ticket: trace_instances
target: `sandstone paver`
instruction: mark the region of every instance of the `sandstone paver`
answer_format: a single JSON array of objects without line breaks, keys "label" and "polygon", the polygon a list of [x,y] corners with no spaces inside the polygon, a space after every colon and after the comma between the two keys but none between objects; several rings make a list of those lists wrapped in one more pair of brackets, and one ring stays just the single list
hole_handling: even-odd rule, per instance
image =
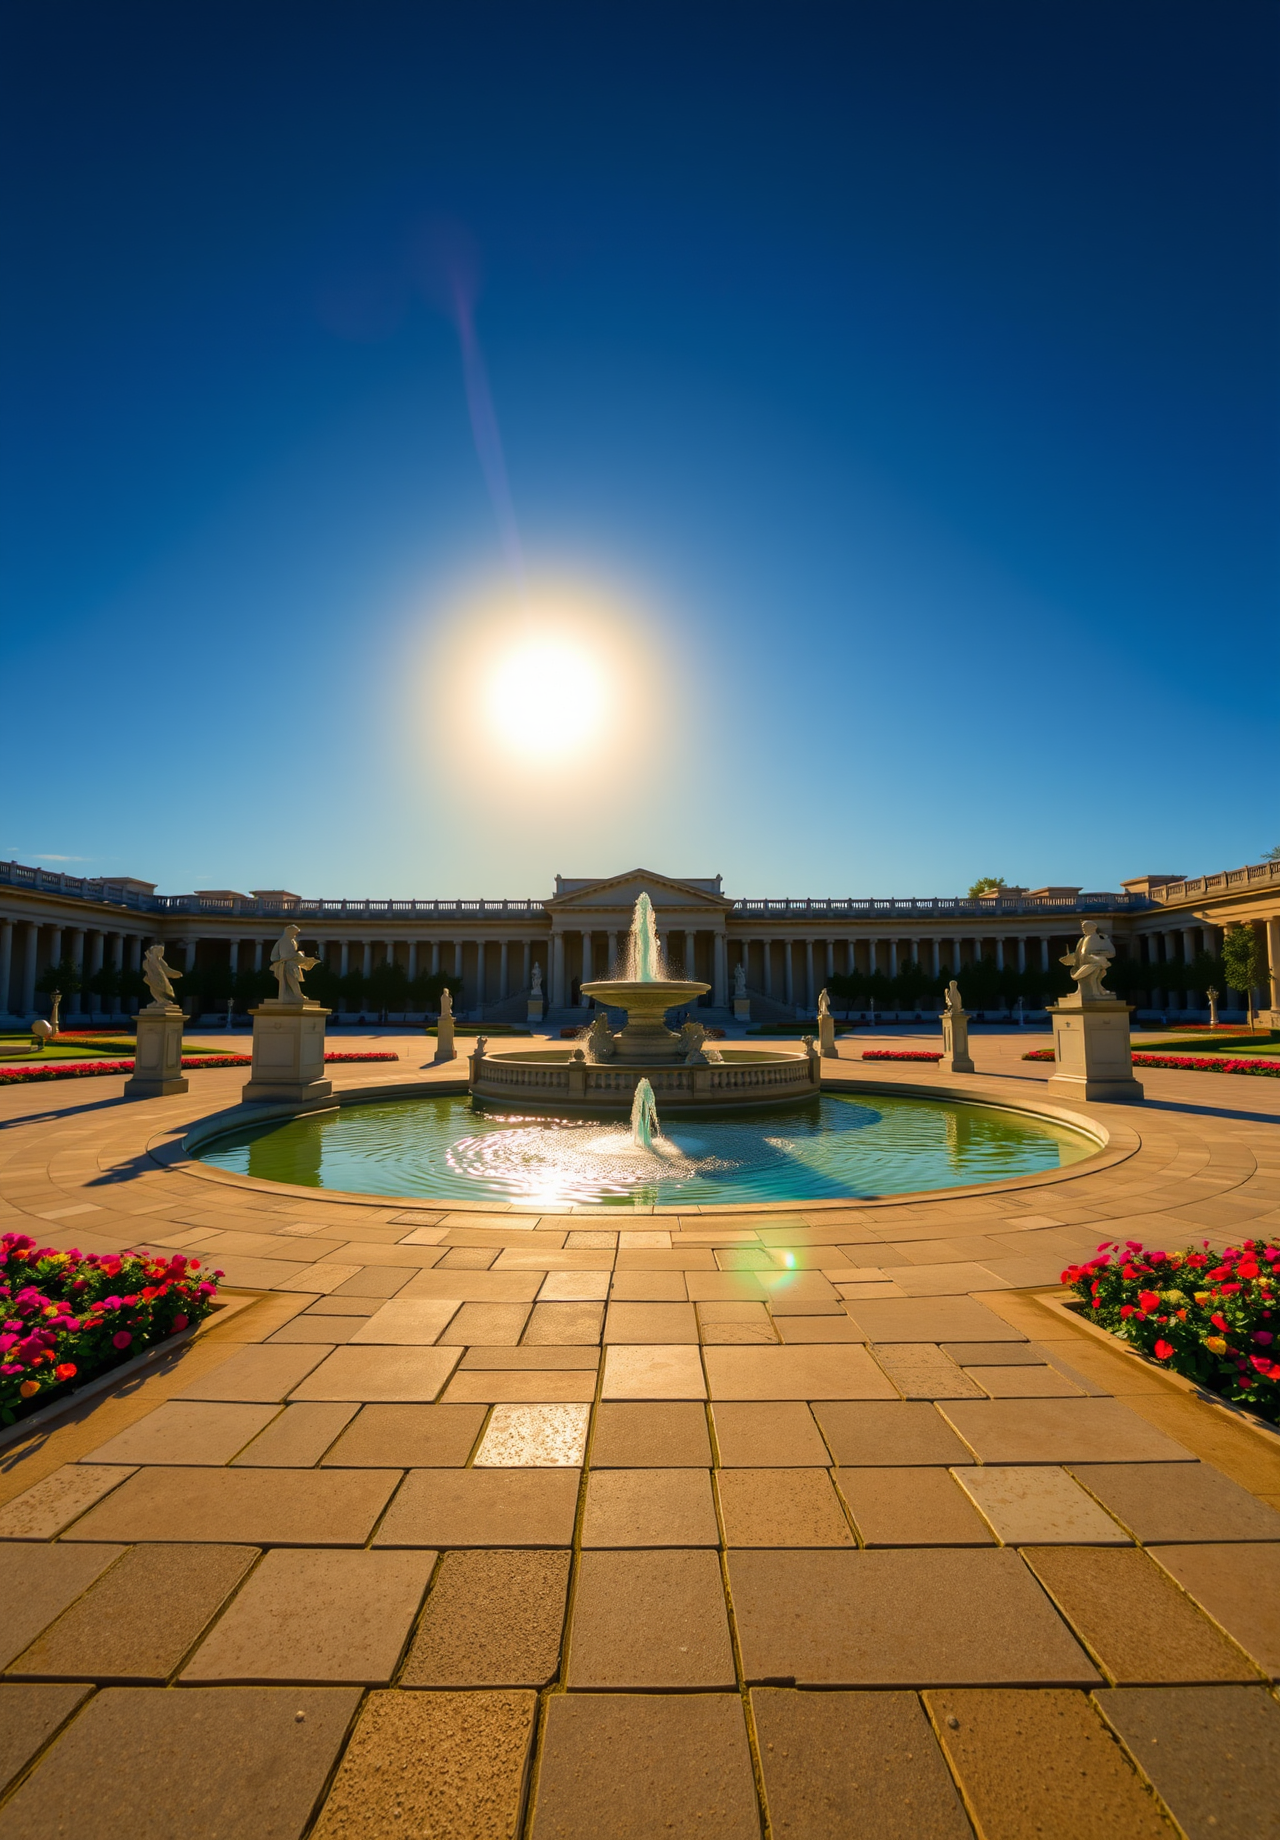
[{"label": "sandstone paver", "polygon": [[504,1372],[529,1371],[598,1371],[601,1354],[599,1346],[522,1346],[473,1344],[465,1350],[454,1376],[464,1371],[480,1369]]},{"label": "sandstone paver", "polygon": [[572,1540],[580,1475],[576,1469],[411,1470],[374,1538],[376,1546],[485,1547],[568,1546]]},{"label": "sandstone paver", "polygon": [[352,1343],[378,1345],[426,1346],[433,1344],[448,1326],[460,1306],[461,1301],[435,1298],[396,1298],[386,1302],[366,1319],[350,1339]]},{"label": "sandstone paver", "polygon": [[141,1420],[94,1450],[87,1461],[97,1464],[146,1464],[206,1466],[227,1463],[259,1434],[277,1416],[277,1405],[174,1401],[165,1402]]},{"label": "sandstone paver", "polygon": [[82,1513],[102,1499],[133,1472],[134,1466],[90,1464],[83,1462],[65,1465],[8,1502],[0,1511],[0,1539],[48,1540],[61,1532]]},{"label": "sandstone paver", "polygon": [[706,1387],[697,1346],[648,1344],[642,1345],[611,1344],[606,1350],[601,1395],[605,1399],[703,1399],[706,1395]]},{"label": "sandstone paver", "polygon": [[297,1840],[310,1816],[356,1710],[359,1695],[355,1689],[219,1689],[190,1693],[123,1687],[97,1693],[48,1752],[5,1809],[6,1819],[25,1840],[61,1840],[78,1833],[100,1840],[228,1840],[251,1833],[255,1840]]},{"label": "sandstone paver", "polygon": [[614,1302],[609,1303],[604,1330],[604,1343],[640,1344],[649,1343],[672,1345],[696,1344],[699,1339],[694,1307],[691,1303],[669,1302]]},{"label": "sandstone paver", "polygon": [[432,1840],[511,1840],[518,1827],[537,1709],[537,1696],[529,1691],[408,1693],[380,1691],[370,1694],[313,1833],[316,1840],[383,1840],[387,1834],[430,1835]]},{"label": "sandstone paver", "polygon": [[1158,1543],[1280,1541],[1280,1514],[1207,1463],[1172,1465],[1074,1465],[1073,1473],[1137,1538],[1147,1544]]},{"label": "sandstone paver", "polygon": [[1068,1544],[1073,1545],[1128,1545],[1128,1534],[1065,1470],[1051,1466],[993,1466],[956,1468],[952,1473],[992,1526],[998,1538],[1006,1545]]},{"label": "sandstone paver", "polygon": [[271,1421],[232,1461],[234,1466],[281,1468],[310,1468],[318,1463],[359,1409],[356,1404],[347,1402],[287,1404]]},{"label": "sandstone paver", "polygon": [[[325,1467],[374,1468],[444,1468],[464,1466],[485,1421],[486,1412],[483,1404],[457,1404],[375,1403],[364,1406],[322,1460]],[[348,1408],[324,1407],[327,1411]]]},{"label": "sandstone paver", "polygon": [[139,1471],[63,1535],[63,1544],[84,1540],[238,1543],[263,1546],[362,1546],[400,1479],[399,1470],[177,1469],[150,1466]]},{"label": "sandstone paver", "polygon": [[1231,1636],[1272,1680],[1280,1680],[1280,1546],[1273,1544],[1187,1545],[1155,1545],[1150,1555]]},{"label": "sandstone paver", "polygon": [[619,1691],[733,1688],[734,1669],[719,1558],[711,1551],[658,1550],[654,1551],[585,1551],[578,1558],[566,1678],[570,1688]]},{"label": "sandstone paver", "polygon": [[947,1401],[938,1408],[983,1463],[1033,1464],[1040,1462],[1074,1465],[1092,1462],[1163,1463],[1194,1460],[1191,1454],[1118,1400],[1080,1398],[1068,1400],[1019,1400]]},{"label": "sandstone paver", "polygon": [[441,1345],[467,1345],[481,1344],[493,1346],[504,1344],[513,1347],[519,1342],[532,1307],[526,1303],[464,1303],[439,1338]]},{"label": "sandstone paver", "polygon": [[854,1546],[854,1538],[826,1469],[720,1469],[714,1475],[727,1546],[735,1547],[779,1547],[798,1548]]},{"label": "sandstone paver", "polygon": [[818,1401],[811,1407],[836,1463],[852,1467],[946,1465],[970,1462],[971,1453],[931,1403]]},{"label": "sandstone paver", "polygon": [[1021,1332],[978,1301],[969,1297],[921,1298],[861,1300],[848,1306],[850,1315],[871,1342],[896,1343],[912,1341],[931,1343],[957,1341],[1011,1342],[1025,1340]]},{"label": "sandstone paver", "polygon": [[532,1368],[505,1370],[493,1369],[456,1371],[442,1396],[446,1403],[476,1402],[491,1403],[589,1404],[596,1394],[596,1371],[579,1368],[568,1370]]},{"label": "sandstone paver", "polygon": [[293,1682],[313,1684],[385,1684],[390,1680],[427,1587],[436,1556],[433,1551],[356,1551],[278,1550],[267,1554],[182,1672],[182,1682],[247,1685]]},{"label": "sandstone paver", "polygon": [[581,1271],[554,1271],[547,1274],[536,1294],[540,1302],[602,1301],[610,1295],[610,1275],[607,1269]]},{"label": "sandstone paver", "polygon": [[34,1638],[89,1588],[125,1551],[122,1545],[16,1544],[0,1547],[0,1603],[5,1607],[0,1629],[0,1667],[4,1667],[27,1648]]},{"label": "sandstone paver", "polygon": [[719,1533],[708,1470],[691,1468],[602,1469],[589,1475],[581,1542],[584,1548],[698,1547],[719,1545]]},{"label": "sandstone paver", "polygon": [[476,1467],[580,1467],[584,1457],[590,1414],[590,1404],[499,1404],[494,1410],[474,1458]]},{"label": "sandstone paver", "polygon": [[1034,1685],[1096,1685],[1099,1675],[1016,1554],[1003,1549],[868,1551],[735,1551],[729,1557],[730,1586],[745,1675],[749,1683],[790,1683],[798,1686],[897,1687],[980,1682]]},{"label": "sandstone paver", "polygon": [[1004,1840],[1173,1840],[1168,1825],[1084,1694],[1067,1691],[1016,1692],[1005,1689],[932,1689],[923,1696],[954,1772],[977,1819],[980,1833]]},{"label": "sandstone paver", "polygon": [[1280,1834],[1280,1803],[1274,1786],[1280,1777],[1280,1706],[1263,1688],[1219,1687],[1116,1688],[1097,1690],[1093,1699],[1189,1840],[1276,1840]]},{"label": "sandstone paver", "polygon": [[582,1345],[600,1342],[604,1310],[603,1302],[539,1302],[534,1305],[522,1338],[522,1346]]},{"label": "sandstone paver", "polygon": [[691,1401],[605,1401],[597,1406],[591,1448],[592,1468],[618,1467],[633,1468],[710,1467],[712,1455],[704,1405]]},{"label": "sandstone paver", "polygon": [[994,1543],[989,1528],[947,1470],[940,1467],[895,1468],[876,1466],[864,1468],[843,1468],[836,1472],[836,1482],[850,1509],[862,1544],[867,1547],[983,1546]]},{"label": "sandstone paver", "polygon": [[1133,1548],[1027,1547],[1021,1552],[1069,1622],[1096,1657],[1112,1685],[1139,1685],[1257,1681],[1257,1673],[1241,1651],[1189,1602],[1168,1576],[1145,1553]]},{"label": "sandstone paver", "polygon": [[658,1840],[659,1836],[696,1833],[700,1840],[758,1840],[760,1828],[742,1702],[735,1693],[641,1694],[557,1694],[549,1698],[531,1840]]},{"label": "sandstone paver", "polygon": [[363,1402],[427,1402],[435,1399],[448,1379],[460,1355],[457,1347],[356,1347],[349,1345],[337,1348],[291,1392],[294,1400],[347,1400]]},{"label": "sandstone paver", "polygon": [[348,1343],[367,1320],[364,1316],[333,1316],[313,1317],[304,1312],[276,1330],[268,1339],[268,1345],[295,1344],[326,1344],[330,1346]]},{"label": "sandstone paver", "polygon": [[724,1466],[745,1468],[826,1466],[831,1460],[808,1406],[802,1401],[756,1402],[718,1401],[712,1409],[719,1459]]},{"label": "sandstone paver", "polygon": [[827,1345],[752,1347],[707,1346],[703,1353],[711,1396],[714,1400],[755,1400],[894,1399],[896,1390],[862,1345]]},{"label": "sandstone paver", "polygon": [[0,1797],[83,1702],[91,1689],[85,1684],[7,1684],[0,1684]]},{"label": "sandstone paver", "polygon": [[905,1691],[816,1693],[756,1686],[750,1695],[770,1823],[775,1834],[804,1836],[804,1840],[848,1840],[851,1835],[874,1835],[877,1840],[971,1840],[971,1829],[917,1695]]},{"label": "sandstone paver", "polygon": [[983,1389],[932,1343],[909,1342],[894,1344],[880,1343],[873,1346],[872,1352],[877,1363],[890,1378],[903,1397],[910,1400],[984,1398]]},{"label": "sandstone paver", "polygon": [[866,1338],[854,1323],[845,1316],[832,1314],[823,1316],[796,1315],[777,1312],[775,1322],[777,1332],[784,1344],[833,1343],[848,1342],[865,1343]]},{"label": "sandstone paver", "polygon": [[442,1688],[543,1687],[558,1671],[571,1558],[568,1550],[458,1550],[444,1554],[401,1676],[400,1686]]},{"label": "sandstone paver", "polygon": [[266,1343],[243,1347],[214,1369],[194,1380],[175,1395],[176,1399],[253,1403],[280,1403],[326,1358],[326,1346],[278,1346]]}]

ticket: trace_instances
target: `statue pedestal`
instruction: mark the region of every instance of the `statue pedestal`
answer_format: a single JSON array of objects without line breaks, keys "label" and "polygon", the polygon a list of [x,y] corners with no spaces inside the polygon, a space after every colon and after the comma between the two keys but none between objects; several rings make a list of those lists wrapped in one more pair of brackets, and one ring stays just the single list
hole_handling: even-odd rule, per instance
[{"label": "statue pedestal", "polygon": [[544,1000],[540,997],[532,997],[528,1000],[527,1011],[527,1022],[539,1022],[543,1019],[544,1011]]},{"label": "statue pedestal", "polygon": [[818,1040],[821,1058],[837,1058],[836,1042],[834,1020],[830,1015],[820,1015],[818,1019]]},{"label": "statue pedestal", "polygon": [[433,1061],[437,1063],[450,1061],[456,1058],[456,1051],[454,1043],[454,1020],[451,1013],[441,1013],[437,1023],[437,1046]]},{"label": "statue pedestal", "polygon": [[167,1004],[152,1004],[137,1013],[135,1070],[124,1088],[125,1096],[141,1098],[187,1092],[189,1083],[182,1071],[182,1038],[184,1018],[180,1006]]},{"label": "statue pedestal", "polygon": [[968,1049],[968,1013],[961,1010],[948,1009],[940,1015],[943,1038],[943,1054],[939,1065],[941,1070],[956,1073],[974,1073],[975,1069]]},{"label": "statue pedestal", "polygon": [[295,1102],[330,1095],[333,1083],[324,1076],[325,1020],[331,1012],[319,1004],[305,999],[299,1004],[269,998],[250,1012],[253,1019],[253,1063],[250,1078],[241,1091],[244,1102]]},{"label": "statue pedestal", "polygon": [[732,1004],[732,1010],[735,1020],[746,1023],[751,1020],[750,1001],[749,997],[734,997]]},{"label": "statue pedestal", "polygon": [[1064,998],[1048,1009],[1052,1018],[1056,1071],[1047,1083],[1048,1092],[1064,1097],[1112,1102],[1142,1102],[1145,1090],[1133,1075],[1128,1005],[1118,999],[1082,1000],[1078,995]]}]

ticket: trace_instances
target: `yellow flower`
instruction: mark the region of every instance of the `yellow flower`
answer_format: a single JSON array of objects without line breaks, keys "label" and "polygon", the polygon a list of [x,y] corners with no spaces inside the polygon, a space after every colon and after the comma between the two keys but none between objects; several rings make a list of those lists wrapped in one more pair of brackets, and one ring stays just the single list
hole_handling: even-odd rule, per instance
[{"label": "yellow flower", "polygon": [[1226,1353],[1227,1345],[1225,1339],[1220,1336],[1205,1337],[1205,1346],[1212,1352],[1220,1355]]},{"label": "yellow flower", "polygon": [[1198,1291],[1194,1293],[1194,1301],[1202,1307],[1206,1306],[1211,1300],[1212,1293],[1205,1291]]}]

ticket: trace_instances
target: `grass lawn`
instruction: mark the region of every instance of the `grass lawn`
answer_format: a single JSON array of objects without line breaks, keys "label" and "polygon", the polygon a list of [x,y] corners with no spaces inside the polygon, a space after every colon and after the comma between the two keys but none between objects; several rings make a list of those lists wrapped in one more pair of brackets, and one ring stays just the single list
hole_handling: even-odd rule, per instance
[{"label": "grass lawn", "polygon": [[[32,1048],[30,1034],[0,1035],[0,1061],[11,1063],[28,1060],[34,1063],[67,1060],[83,1061],[98,1058],[111,1059],[132,1058],[137,1050],[134,1037],[110,1037],[94,1036],[83,1042],[60,1037],[39,1051]],[[182,1054],[210,1054],[220,1052],[235,1053],[243,1050],[229,1048],[224,1050],[199,1047],[183,1042]]]},{"label": "grass lawn", "polygon": [[1222,1054],[1238,1059],[1242,1054],[1257,1053],[1273,1057],[1280,1048],[1280,1032],[1267,1030],[1244,1031],[1238,1033],[1213,1035],[1207,1031],[1202,1035],[1141,1034],[1135,1030],[1131,1038],[1133,1049],[1145,1052],[1191,1053],[1207,1056]]}]

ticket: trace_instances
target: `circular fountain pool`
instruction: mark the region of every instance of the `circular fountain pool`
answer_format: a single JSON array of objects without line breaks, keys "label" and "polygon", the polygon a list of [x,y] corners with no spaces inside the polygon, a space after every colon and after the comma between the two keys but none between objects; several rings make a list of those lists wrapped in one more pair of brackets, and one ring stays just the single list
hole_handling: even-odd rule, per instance
[{"label": "circular fountain pool", "polygon": [[597,1118],[537,1116],[482,1105],[464,1095],[368,1103],[240,1130],[210,1140],[196,1152],[207,1163],[256,1179],[418,1200],[474,1200],[544,1207],[733,1204],[872,1197],[993,1182],[1065,1166],[1097,1151],[1098,1143],[1051,1120],[976,1105],[893,1095],[825,1094],[791,1108],[666,1120],[651,1149],[637,1148],[627,1127]]}]

